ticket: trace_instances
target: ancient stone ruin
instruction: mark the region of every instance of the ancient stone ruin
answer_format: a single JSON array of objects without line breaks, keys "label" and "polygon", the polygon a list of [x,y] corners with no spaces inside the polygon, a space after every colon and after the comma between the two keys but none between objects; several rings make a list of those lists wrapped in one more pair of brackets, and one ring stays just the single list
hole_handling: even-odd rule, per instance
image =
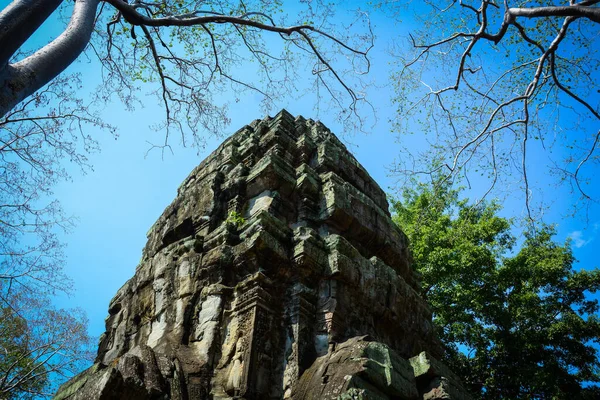
[{"label": "ancient stone ruin", "polygon": [[457,378],[438,360],[442,351],[433,333],[430,311],[419,293],[418,281],[411,268],[406,236],[392,223],[384,192],[342,144],[323,124],[282,111],[275,117],[255,121],[230,137],[192,172],[179,188],[177,197],[148,232],[148,241],[136,272],[111,301],[95,364],[62,386],[54,399],[399,399],[468,399]]}]

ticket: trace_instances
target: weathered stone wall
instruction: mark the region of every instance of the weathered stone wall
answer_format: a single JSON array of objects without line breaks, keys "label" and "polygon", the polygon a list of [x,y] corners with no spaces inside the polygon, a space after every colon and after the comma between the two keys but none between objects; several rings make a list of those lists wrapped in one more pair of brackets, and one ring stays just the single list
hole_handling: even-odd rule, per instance
[{"label": "weathered stone wall", "polygon": [[135,274],[118,292],[110,304],[105,333],[101,339],[95,366],[63,386],[55,398],[287,399],[364,398],[391,399],[443,398],[452,392],[455,399],[463,396],[458,379],[438,368],[423,367],[442,353],[433,333],[430,310],[418,293],[418,283],[411,269],[406,237],[391,221],[385,194],[344,146],[324,125],[282,111],[275,117],[255,121],[230,137],[192,172],[179,188],[177,197],[148,232],[148,241]]}]

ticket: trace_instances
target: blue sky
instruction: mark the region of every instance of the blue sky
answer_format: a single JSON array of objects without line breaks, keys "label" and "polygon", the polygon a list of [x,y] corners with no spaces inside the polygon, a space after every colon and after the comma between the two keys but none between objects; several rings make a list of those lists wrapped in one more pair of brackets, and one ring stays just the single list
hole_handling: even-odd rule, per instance
[{"label": "blue sky", "polygon": [[[90,322],[89,332],[98,337],[103,331],[109,301],[120,287],[133,275],[146,239],[146,233],[165,208],[175,197],[177,188],[190,171],[230,134],[255,119],[264,117],[256,96],[247,93],[237,102],[232,103],[229,108],[230,126],[222,133],[222,137],[209,139],[205,148],[196,149],[173,146],[174,153],[154,151],[147,153],[149,142],[161,142],[161,132],[154,132],[148,127],[163,115],[155,97],[142,95],[144,107],[129,113],[118,103],[108,104],[103,112],[109,121],[117,126],[119,135],[117,141],[104,131],[91,132],[99,140],[102,151],[90,157],[94,170],[84,175],[77,170],[72,171],[72,181],[60,183],[54,192],[68,214],[78,216],[77,227],[63,239],[68,244],[65,271],[74,281],[75,293],[69,298],[61,298],[56,302],[63,307],[80,307],[86,311]],[[383,189],[391,192],[397,189],[397,179],[389,175],[388,168],[398,155],[400,145],[389,121],[394,118],[395,109],[390,100],[394,93],[389,77],[393,67],[388,52],[392,39],[405,36],[415,23],[406,17],[402,24],[374,15],[374,31],[377,36],[376,46],[371,54],[372,77],[377,85],[368,91],[369,99],[377,111],[378,122],[368,134],[347,132],[327,113],[315,114],[315,97],[307,96],[300,98],[293,93],[278,103],[270,112],[272,116],[283,107],[293,114],[320,120],[345,141],[351,151]],[[572,200],[568,191],[551,189],[543,195],[553,200],[553,205],[545,215],[547,222],[558,223],[559,240],[572,236],[575,257],[580,261],[578,267],[590,268],[597,266],[594,251],[598,244],[600,216],[596,210],[590,213],[589,222],[575,218],[564,218],[563,214]],[[99,82],[100,71],[98,65],[83,60],[72,67],[72,71],[82,72],[86,90],[91,91]],[[54,20],[46,24],[33,40],[32,45],[44,42],[61,31],[61,22]],[[522,202],[508,198],[505,202],[504,215],[520,215],[523,210]],[[422,145],[422,138],[418,134],[403,138],[402,145],[417,148]],[[359,2],[346,2],[348,9],[353,9]],[[0,9],[7,4],[8,0],[0,0]],[[540,171],[537,179],[544,180],[544,172]],[[223,93],[225,98],[234,93]]]}]

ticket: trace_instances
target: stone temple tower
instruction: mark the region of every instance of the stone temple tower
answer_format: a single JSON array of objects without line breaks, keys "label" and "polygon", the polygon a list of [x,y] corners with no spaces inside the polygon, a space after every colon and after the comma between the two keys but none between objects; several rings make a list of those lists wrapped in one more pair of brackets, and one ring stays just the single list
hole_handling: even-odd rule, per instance
[{"label": "stone temple tower", "polygon": [[467,399],[458,378],[437,360],[442,350],[433,333],[430,310],[419,294],[419,283],[411,268],[406,236],[391,221],[385,194],[339,140],[323,124],[281,112],[274,117],[257,120],[237,131],[195,169],[179,188],[177,197],[148,232],[148,241],[134,276],[119,290],[111,302],[95,365],[61,386],[55,399],[303,399]]}]

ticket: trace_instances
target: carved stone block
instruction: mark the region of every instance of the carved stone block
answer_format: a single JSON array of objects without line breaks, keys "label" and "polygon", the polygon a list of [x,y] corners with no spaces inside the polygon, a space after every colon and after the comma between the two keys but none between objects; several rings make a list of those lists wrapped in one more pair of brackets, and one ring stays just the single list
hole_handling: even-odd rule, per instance
[{"label": "carved stone block", "polygon": [[442,349],[434,335],[429,308],[419,294],[418,276],[411,269],[406,237],[391,220],[385,194],[339,140],[321,123],[282,111],[274,117],[257,120],[237,131],[195,168],[179,187],[177,196],[147,233],[148,241],[134,276],[120,289],[111,303],[95,365],[61,387],[56,399],[154,398],[159,399],[404,399],[465,398],[457,378],[436,365]]}]

